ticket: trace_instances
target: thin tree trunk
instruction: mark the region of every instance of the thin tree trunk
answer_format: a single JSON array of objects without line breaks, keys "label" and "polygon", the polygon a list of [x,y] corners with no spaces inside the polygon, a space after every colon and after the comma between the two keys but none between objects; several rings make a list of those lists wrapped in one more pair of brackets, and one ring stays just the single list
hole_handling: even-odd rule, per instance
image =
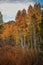
[{"label": "thin tree trunk", "polygon": [[23,43],[23,39],[21,35],[21,47],[24,48]]}]

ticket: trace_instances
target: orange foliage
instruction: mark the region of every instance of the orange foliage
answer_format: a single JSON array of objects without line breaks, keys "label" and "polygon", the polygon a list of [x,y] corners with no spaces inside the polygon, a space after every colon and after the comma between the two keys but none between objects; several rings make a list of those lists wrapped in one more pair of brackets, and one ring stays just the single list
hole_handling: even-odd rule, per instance
[{"label": "orange foliage", "polygon": [[4,40],[6,38],[10,36],[11,36],[17,40],[18,39],[19,41],[20,35],[22,32],[24,36],[25,35],[28,35],[28,32],[30,32],[30,28],[29,23],[31,24],[31,21],[33,24],[32,17],[35,13],[36,19],[36,23],[39,22],[40,22],[41,18],[41,9],[40,4],[35,4],[33,8],[31,5],[30,5],[28,9],[28,11],[27,13],[25,9],[24,8],[21,12],[20,9],[17,13],[16,17],[15,22],[10,21],[12,22],[10,24],[9,22],[4,24],[3,25],[3,32],[1,36]]}]

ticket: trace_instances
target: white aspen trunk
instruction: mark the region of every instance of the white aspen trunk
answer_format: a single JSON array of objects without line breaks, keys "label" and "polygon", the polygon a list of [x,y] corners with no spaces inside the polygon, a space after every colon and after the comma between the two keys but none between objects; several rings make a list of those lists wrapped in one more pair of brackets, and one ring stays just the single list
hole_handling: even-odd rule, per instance
[{"label": "white aspen trunk", "polygon": [[24,36],[24,47],[26,47],[26,42],[25,44],[26,39],[25,38],[25,34]]},{"label": "white aspen trunk", "polygon": [[23,44],[23,39],[21,35],[21,47],[23,48],[24,47]]},{"label": "white aspen trunk", "polygon": [[33,49],[32,37],[33,36],[32,33],[32,24],[30,22],[30,26],[31,30],[30,33],[31,45],[31,49]]},{"label": "white aspen trunk", "polygon": [[33,34],[34,42],[34,48],[37,53],[37,41],[36,32],[37,24],[36,19],[33,19],[33,30],[34,36]]},{"label": "white aspen trunk", "polygon": [[36,30],[35,25],[33,29],[34,31],[34,48],[36,51]]}]

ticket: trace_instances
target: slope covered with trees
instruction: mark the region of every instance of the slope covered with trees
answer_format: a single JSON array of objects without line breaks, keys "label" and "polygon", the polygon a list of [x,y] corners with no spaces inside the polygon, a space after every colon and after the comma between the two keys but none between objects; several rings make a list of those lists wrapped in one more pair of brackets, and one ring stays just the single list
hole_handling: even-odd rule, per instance
[{"label": "slope covered with trees", "polygon": [[21,10],[18,11],[16,15],[15,21],[9,21],[8,23],[4,23],[0,24],[0,65],[39,65],[37,64],[42,65],[43,65],[43,11],[41,9],[41,5],[36,3],[36,5],[35,3],[33,7],[30,5],[27,10],[27,12],[25,9]]},{"label": "slope covered with trees", "polygon": [[[39,39],[39,29],[40,31],[39,23],[40,23],[42,18],[41,15],[41,5],[39,4],[35,4],[33,8],[31,5],[30,5],[27,11],[24,9],[21,11],[19,10],[16,15],[15,21],[9,21],[8,23],[4,23],[1,25],[0,26],[0,41],[1,39],[0,44],[2,42],[4,44],[13,44],[11,45],[15,44],[13,45],[19,45],[23,47],[26,47],[31,48],[29,47],[33,48],[38,46],[37,45],[39,42],[40,41],[36,39]],[[37,38],[37,36],[38,36],[38,37]]]}]

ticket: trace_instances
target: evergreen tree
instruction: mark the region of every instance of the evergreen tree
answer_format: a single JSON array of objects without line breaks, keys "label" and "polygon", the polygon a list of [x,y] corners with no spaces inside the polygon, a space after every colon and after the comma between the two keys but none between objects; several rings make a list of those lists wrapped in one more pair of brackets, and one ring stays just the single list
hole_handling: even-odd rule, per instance
[{"label": "evergreen tree", "polygon": [[4,23],[3,22],[3,16],[0,11],[0,24]]}]

